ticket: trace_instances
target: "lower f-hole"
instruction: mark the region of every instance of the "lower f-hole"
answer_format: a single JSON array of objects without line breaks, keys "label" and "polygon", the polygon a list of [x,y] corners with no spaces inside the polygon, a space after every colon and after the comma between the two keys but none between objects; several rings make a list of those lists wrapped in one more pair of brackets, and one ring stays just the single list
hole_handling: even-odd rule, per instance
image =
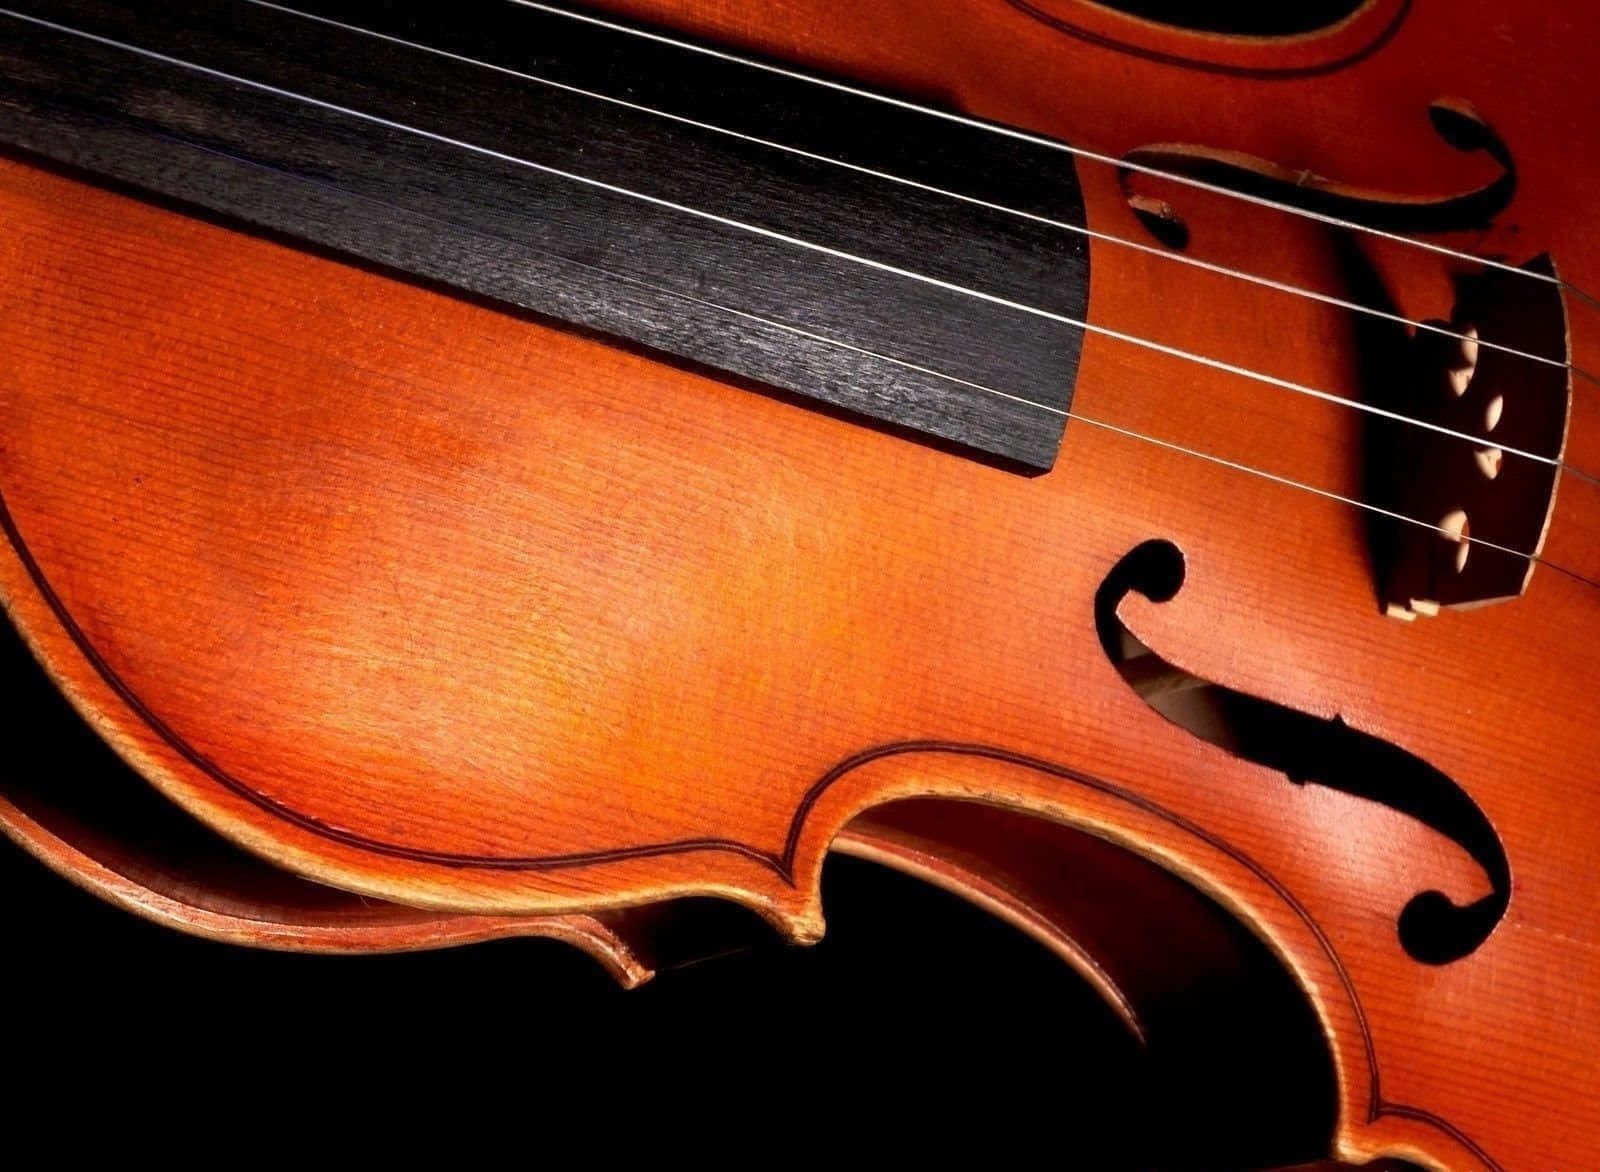
[{"label": "lower f-hole", "polygon": [[1125,681],[1153,710],[1188,732],[1242,759],[1280,771],[1293,784],[1317,784],[1380,803],[1414,818],[1456,842],[1484,869],[1492,888],[1490,894],[1463,907],[1433,889],[1408,900],[1396,924],[1401,944],[1414,959],[1429,964],[1447,964],[1475,951],[1499,923],[1510,901],[1510,872],[1503,844],[1480,808],[1455,781],[1424,760],[1391,743],[1351,727],[1338,717],[1327,720],[1205,680],[1172,664],[1136,636],[1121,619],[1117,609],[1128,593],[1138,593],[1155,602],[1169,602],[1181,590],[1186,570],[1182,553],[1170,541],[1152,540],[1139,545],[1116,564],[1097,592],[1095,620],[1104,652]]}]

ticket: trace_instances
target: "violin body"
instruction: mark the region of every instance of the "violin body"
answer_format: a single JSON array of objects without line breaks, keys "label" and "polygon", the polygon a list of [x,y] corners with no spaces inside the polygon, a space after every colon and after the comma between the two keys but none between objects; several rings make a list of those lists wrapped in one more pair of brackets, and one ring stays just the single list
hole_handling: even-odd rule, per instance
[{"label": "violin body", "polygon": [[[1466,267],[1459,260],[1115,166],[1078,165],[1087,226],[1147,250],[1090,244],[1087,318],[1171,352],[1084,335],[1072,410],[1230,463],[1069,420],[1051,470],[1033,475],[795,402],[638,349],[98,186],[22,153],[0,159],[0,499],[0,597],[34,653],[91,724],[166,797],[227,838],[296,876],[409,908],[479,917],[591,917],[707,894],[751,908],[798,942],[821,936],[821,861],[850,821],[900,799],[933,797],[999,806],[1123,845],[1218,901],[1276,953],[1325,1028],[1338,1079],[1337,1155],[1453,1169],[1584,1169],[1600,1164],[1600,879],[1594,690],[1600,671],[1600,487],[1562,476],[1523,594],[1406,623],[1383,613],[1368,517],[1286,480],[1361,498],[1371,438],[1348,407],[1183,359],[1192,352],[1355,401],[1370,397],[1375,356],[1347,308],[1227,276],[1233,270],[1352,297],[1352,251],[1405,319],[1450,319]],[[1082,1],[750,5],[638,0],[608,6],[625,18],[1062,140],[1114,159],[1197,155],[1267,182],[1273,165],[1342,209],[1378,207],[1428,240],[1519,266],[1542,254],[1576,288],[1600,286],[1600,244],[1584,197],[1600,187],[1600,104],[1580,48],[1600,41],[1600,9],[1558,0],[1503,6],[1371,1],[1324,30],[1248,37],[1187,29]],[[1435,800],[1385,802],[1382,777],[1329,779],[1208,739],[1152,707],[1107,647],[1131,636],[1178,672],[1343,734],[1426,765]],[[1486,222],[1463,226],[1450,197],[1503,179],[1504,162],[1440,138],[1437,103],[1468,104],[1516,163]],[[1566,465],[1600,468],[1600,386],[1577,379],[1560,429]],[[1571,294],[1560,330],[1575,368],[1600,369],[1600,311]],[[1144,212],[1158,204],[1186,227],[1184,251],[1214,267],[1170,263]],[[1419,892],[1477,916],[1425,946]],[[1153,542],[1167,568],[1107,594],[1112,573]]]}]

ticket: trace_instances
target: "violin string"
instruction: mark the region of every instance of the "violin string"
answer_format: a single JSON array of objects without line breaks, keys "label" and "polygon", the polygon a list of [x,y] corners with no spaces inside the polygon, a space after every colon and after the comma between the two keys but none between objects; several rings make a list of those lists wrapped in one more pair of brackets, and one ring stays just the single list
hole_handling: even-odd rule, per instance
[{"label": "violin string", "polygon": [[[1099,331],[1113,338],[1214,367],[1223,371],[1324,398],[1338,405],[1364,408],[1368,405],[1099,326],[867,258],[637,192],[312,97],[2,7],[0,15],[299,102],[602,189],[836,257],[1085,330]],[[708,307],[761,321],[771,326],[977,389],[1087,424],[1438,533],[1448,537],[1544,565],[1568,577],[1600,588],[1580,573],[1544,559],[1540,555],[1474,537],[1456,537],[1440,525],[1248,465],[979,384],[713,302],[703,301]],[[690,301],[702,300],[665,287],[558,256],[561,260]],[[1402,415],[1379,410],[1388,419],[1478,443],[1484,440]],[[1506,447],[1504,452],[1593,479],[1556,458]]]},{"label": "violin string", "polygon": [[1065,153],[1111,167],[1147,175],[1287,214],[1517,275],[1569,290],[1599,308],[1600,299],[1556,275],[1531,271],[1512,264],[1328,214],[1148,165],[1111,156],[1035,133],[840,82],[779,65],[590,14],[569,10],[537,0],[507,0],[507,3],[662,44],[926,116]]},{"label": "violin string", "polygon": [[[520,157],[266,83],[1,7],[0,14],[188,70],[449,146],[511,165],[518,166],[762,237],[988,303],[1240,377],[1478,445],[1489,442],[1481,437],[1210,357],[1134,335],[826,245]],[[1576,474],[1587,480],[1597,479],[1557,458],[1502,444],[1502,453]]]},{"label": "violin string", "polygon": [[1469,546],[1479,546],[1544,566],[1585,586],[1600,589],[1600,581],[1541,556],[1475,537],[1457,537],[1442,526],[1356,498],[1197,449],[1140,433],[1098,420],[1069,412],[1069,417],[1080,422],[1242,473],[1394,520],[1433,531],[1444,537]]},{"label": "violin string", "polygon": [[[391,119],[89,32],[0,8],[0,15],[18,16],[24,21],[180,68],[487,158],[561,179],[820,255],[1071,328],[1273,387],[1482,447],[1490,442],[1483,437],[1249,368],[1074,317],[783,232],[528,159]],[[1568,465],[1561,459],[1514,446],[1493,444],[1505,455],[1566,471]]]},{"label": "violin string", "polygon": [[1581,375],[1600,385],[1600,378],[1568,362],[1489,339],[1470,336],[1453,327],[1420,320],[1322,292],[1101,231],[1061,219],[1024,210],[845,160],[538,75],[266,0],[245,0],[246,3],[495,73],[763,147],[1043,225],[1280,292],[1506,354]]},{"label": "violin string", "polygon": [[1121,426],[1071,409],[1051,407],[996,388],[795,325],[577,259],[500,234],[490,233],[448,217],[409,209],[262,162],[164,134],[173,142],[255,169],[266,171],[362,201],[388,212],[397,211],[500,244],[504,244],[649,291],[735,317],[957,385],[1050,412],[1056,416],[1314,496],[1435,533],[1468,546],[1477,546],[1542,566],[1586,586],[1600,589],[1600,581],[1540,555],[1478,537],[1458,535],[1438,524],[1370,502],[1179,443]]}]

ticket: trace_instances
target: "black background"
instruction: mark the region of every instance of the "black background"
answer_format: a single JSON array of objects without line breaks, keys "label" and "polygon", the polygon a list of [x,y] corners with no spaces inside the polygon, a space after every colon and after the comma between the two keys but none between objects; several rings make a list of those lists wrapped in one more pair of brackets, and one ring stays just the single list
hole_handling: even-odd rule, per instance
[{"label": "black background", "polygon": [[184,936],[98,902],[8,845],[0,848],[0,889],[5,892],[8,1003],[27,1012],[8,1054],[14,1071],[69,1062],[87,1086],[116,1081],[129,1069],[181,1070],[185,1096],[196,1078],[323,1102],[411,1093],[418,1079],[469,1112],[514,1110],[576,1126],[718,1135],[792,1136],[797,1147],[880,1144],[902,1154],[936,1155],[954,1145],[995,1154],[1071,1139],[1078,1167],[1137,1168],[1163,1113],[1144,1091],[1140,1056],[1109,1011],[1061,963],[1025,938],[952,898],[866,863],[838,859],[827,871],[829,936],[811,950],[771,943],[662,974],[639,990],[623,991],[587,957],[558,942],[506,941],[440,952],[351,958],[257,952]]}]

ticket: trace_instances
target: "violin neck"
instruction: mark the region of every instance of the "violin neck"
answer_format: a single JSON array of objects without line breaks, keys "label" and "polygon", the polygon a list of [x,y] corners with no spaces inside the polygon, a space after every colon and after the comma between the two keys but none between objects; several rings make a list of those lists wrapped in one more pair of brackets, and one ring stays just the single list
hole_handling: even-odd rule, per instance
[{"label": "violin neck", "polygon": [[648,348],[735,378],[1033,470],[1052,466],[1068,414],[1087,309],[1088,258],[1082,205],[1071,154],[1039,139],[1018,136],[585,16],[528,5],[423,3],[392,9],[358,3],[294,0],[287,7],[244,0],[221,11],[203,0],[119,3],[17,0],[0,17],[0,142],[78,170],[344,256]]}]

